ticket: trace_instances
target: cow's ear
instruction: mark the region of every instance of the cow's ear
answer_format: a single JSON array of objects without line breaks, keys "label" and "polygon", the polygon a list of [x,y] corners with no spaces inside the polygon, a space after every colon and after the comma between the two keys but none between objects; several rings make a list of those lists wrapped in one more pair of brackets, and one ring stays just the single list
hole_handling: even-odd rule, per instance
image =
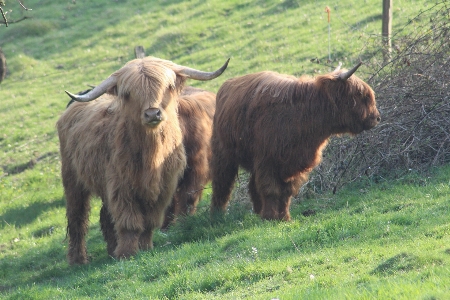
[{"label": "cow's ear", "polygon": [[177,74],[176,75],[175,81],[172,85],[171,83],[170,89],[178,93],[181,93],[182,88],[183,89],[185,82],[187,78],[186,76]]},{"label": "cow's ear", "polygon": [[316,79],[315,83],[320,95],[322,95],[331,102],[335,102],[337,85],[340,84],[340,80],[337,79],[332,76],[318,76]]},{"label": "cow's ear", "polygon": [[116,96],[118,95],[117,89],[117,85],[115,85],[111,87],[105,92],[108,94]]},{"label": "cow's ear", "polygon": [[370,105],[368,104],[372,103],[371,98],[369,95],[364,95],[360,98],[362,98],[362,102],[366,105]]}]

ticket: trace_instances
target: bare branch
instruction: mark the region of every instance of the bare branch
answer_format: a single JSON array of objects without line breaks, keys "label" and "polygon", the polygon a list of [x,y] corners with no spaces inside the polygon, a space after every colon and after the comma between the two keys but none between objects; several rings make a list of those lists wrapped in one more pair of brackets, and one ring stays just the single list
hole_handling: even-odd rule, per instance
[{"label": "bare branch", "polygon": [[5,21],[1,24],[5,24],[6,26],[7,28],[8,26],[8,22],[6,18],[5,14],[2,8],[1,7],[0,5],[0,11],[4,20]]},{"label": "bare branch", "polygon": [[29,10],[33,10],[31,9],[29,9],[24,6],[21,2],[20,0],[17,0],[23,9],[27,11]]},{"label": "bare branch", "polygon": [[26,19],[32,19],[32,17],[25,16],[17,20],[11,20],[13,21],[9,20],[10,21],[4,22],[7,20],[3,21],[0,21],[0,24],[6,24],[6,28],[8,25],[8,24],[17,23],[22,21]]},{"label": "bare branch", "polygon": [[[7,28],[9,23],[17,23],[26,19],[28,19],[28,17],[24,16],[24,17],[18,20],[12,21],[8,21],[6,17],[6,13],[3,11],[2,6],[5,6],[5,1],[1,0],[0,1],[0,11],[3,18],[3,21],[0,21],[0,24],[5,24]],[[33,10],[24,6],[20,0],[17,0],[21,7],[26,11]]]}]

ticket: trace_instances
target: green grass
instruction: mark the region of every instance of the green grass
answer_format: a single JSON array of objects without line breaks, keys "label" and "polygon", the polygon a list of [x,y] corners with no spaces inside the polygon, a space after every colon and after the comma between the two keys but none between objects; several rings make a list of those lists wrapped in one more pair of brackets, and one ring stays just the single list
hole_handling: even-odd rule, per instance
[{"label": "green grass", "polygon": [[[167,232],[155,234],[155,250],[141,253],[127,261],[116,261],[108,257],[98,223],[100,201],[95,198],[92,204],[91,223],[88,239],[89,265],[69,267],[66,261],[65,220],[65,202],[60,175],[60,164],[55,123],[67,104],[66,89],[75,92],[85,89],[88,84],[97,84],[134,57],[134,46],[143,45],[147,54],[206,70],[212,70],[222,65],[226,58],[231,57],[229,68],[221,77],[210,82],[189,82],[189,84],[216,91],[226,78],[267,69],[295,75],[325,73],[340,60],[348,67],[368,53],[379,41],[381,2],[343,0],[333,4],[322,1],[172,1],[46,1],[28,0],[26,6],[33,9],[25,14],[34,18],[0,28],[0,44],[7,58],[9,74],[0,86],[0,298],[11,299],[137,298],[146,299],[272,299],[445,299],[450,292],[449,165],[429,172],[429,176],[410,174],[394,181],[385,181],[378,184],[362,181],[349,185],[335,195],[325,194],[296,201],[291,209],[293,222],[284,223],[263,221],[251,213],[247,201],[232,201],[229,214],[219,220],[210,221],[208,209],[210,189],[206,192],[197,215],[182,220]],[[411,26],[403,29],[405,24],[428,5],[424,2],[397,0],[394,4],[394,30],[413,30]],[[328,26],[324,9],[327,4],[332,9],[331,48],[332,63],[328,65]],[[14,9],[9,18],[18,19],[23,12],[15,1],[7,1],[8,9]],[[371,69],[358,70],[361,77],[369,77]],[[317,57],[321,64],[310,62]],[[307,211],[314,213],[309,216],[302,215]]]},{"label": "green grass", "polygon": [[[42,298],[140,298],[225,299],[248,298],[265,299],[276,297],[283,299],[408,299],[444,299],[449,292],[450,280],[448,276],[450,261],[450,226],[448,222],[448,209],[450,202],[450,166],[433,171],[428,179],[410,175],[394,182],[375,185],[355,184],[347,187],[336,195],[328,195],[296,203],[292,208],[293,221],[288,223],[263,221],[243,208],[241,201],[234,201],[225,219],[212,222],[208,219],[207,200],[201,203],[198,215],[184,219],[166,233],[158,233],[155,238],[155,250],[141,253],[128,261],[115,261],[107,256],[98,225],[99,200],[94,202],[92,223],[87,245],[93,262],[86,266],[69,267],[65,261],[63,202],[60,198],[51,203],[32,204],[24,208],[8,208],[2,219],[10,219],[2,229],[1,272],[3,295],[11,299]],[[25,215],[35,214],[35,218],[19,220],[13,225],[11,219],[19,210]],[[304,217],[301,212],[314,209],[315,215]]]}]

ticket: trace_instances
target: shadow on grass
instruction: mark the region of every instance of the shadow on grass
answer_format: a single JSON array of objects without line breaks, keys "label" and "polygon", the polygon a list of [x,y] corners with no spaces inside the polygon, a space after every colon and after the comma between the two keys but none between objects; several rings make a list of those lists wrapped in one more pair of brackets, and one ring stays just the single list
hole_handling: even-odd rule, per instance
[{"label": "shadow on grass", "polygon": [[205,207],[199,208],[196,214],[192,216],[183,216],[179,217],[176,223],[170,227],[168,231],[166,232],[169,242],[174,245],[178,245],[187,242],[193,242],[213,240],[231,233],[261,225],[264,221],[260,219],[259,215],[253,214],[237,201],[231,201],[228,210],[225,214],[217,213],[212,216],[210,215],[209,206]]},{"label": "shadow on grass", "polygon": [[10,225],[14,225],[20,227],[31,223],[39,217],[43,212],[56,208],[65,207],[65,198],[61,198],[50,202],[36,202],[32,203],[26,207],[22,207],[14,208],[7,210],[0,215],[0,220],[3,221],[1,226],[5,226],[4,222]]},{"label": "shadow on grass", "polygon": [[86,275],[100,269],[100,271],[116,261],[107,255],[106,244],[103,240],[100,230],[99,225],[96,224],[90,227],[87,242],[87,246],[90,259],[90,263],[86,265],[79,265],[69,266],[66,258],[67,244],[67,240],[61,234],[50,236],[44,236],[45,242],[41,242],[38,246],[32,247],[27,251],[21,251],[20,257],[16,254],[5,255],[0,261],[0,292],[7,293],[12,292],[18,288],[24,288],[36,285],[65,286],[70,285],[71,282],[77,282]]},{"label": "shadow on grass", "polygon": [[59,156],[59,152],[47,152],[42,155],[36,158],[32,158],[28,161],[23,163],[19,163],[14,165],[7,165],[2,167],[4,172],[8,174],[8,175],[12,175],[19,174],[29,169],[33,169],[38,162],[44,159],[49,158],[54,158],[58,156]]},{"label": "shadow on grass", "polygon": [[26,162],[13,165],[5,166],[3,167],[3,171],[9,175],[13,175],[21,173],[29,169],[33,169],[37,162],[36,159],[33,158]]},{"label": "shadow on grass", "polygon": [[2,289],[6,292],[11,291],[18,287],[30,285],[30,286],[39,282],[50,282],[69,274],[68,266],[65,260],[60,243],[54,237],[49,246],[47,246],[45,250],[34,247],[25,252],[21,256],[13,255],[5,255],[1,261],[0,259],[0,269],[2,269],[0,279],[3,285]]},{"label": "shadow on grass", "polygon": [[367,24],[368,23],[374,22],[378,22],[382,20],[382,14],[373,14],[371,15],[366,17],[365,19],[359,20],[350,26],[353,28],[358,28],[362,26]]},{"label": "shadow on grass", "polygon": [[370,274],[376,275],[387,276],[393,275],[398,273],[402,273],[421,269],[429,265],[442,265],[443,261],[439,259],[430,257],[421,257],[403,252],[392,257],[386,260],[377,266]]},{"label": "shadow on grass", "polygon": [[[68,242],[65,238],[65,236],[60,234],[43,236],[41,241],[38,246],[32,247],[26,251],[22,251],[20,256],[15,253],[4,255],[0,262],[0,297],[8,295],[14,298],[17,293],[21,290],[25,293],[36,286],[57,288],[63,290],[71,290],[71,293],[81,293],[80,296],[84,293],[83,286],[89,286],[94,281],[98,280],[101,285],[111,280],[116,280],[116,274],[110,274],[110,272],[116,272],[119,266],[132,268],[135,264],[130,262],[141,260],[142,252],[126,261],[119,261],[108,256],[105,242],[101,233],[100,227],[98,223],[90,226],[86,242],[88,251],[89,263],[85,265],[69,265],[66,258]],[[155,246],[157,252],[149,251],[145,252],[158,254],[171,251],[173,247],[165,247],[161,237],[159,241]]]},{"label": "shadow on grass", "polygon": [[[74,282],[81,287],[84,281],[98,278],[92,274],[101,274],[108,273],[108,270],[115,269],[114,265],[123,263],[108,256],[105,242],[102,235],[99,224],[95,223],[89,227],[87,239],[87,248],[90,264],[78,266],[69,266],[66,258],[68,242],[62,234],[48,234],[48,227],[32,234],[39,237],[39,246],[33,247],[26,251],[20,251],[21,255],[11,254],[5,255],[0,261],[0,293],[13,295],[15,291],[22,288],[26,289],[35,285],[57,287],[68,290]],[[231,204],[229,213],[210,220],[209,211],[206,207],[196,215],[182,218],[165,233],[156,232],[154,238],[156,252],[147,251],[156,255],[173,250],[177,245],[187,242],[192,242],[202,240],[208,240],[260,224],[259,216],[250,213],[237,204]],[[47,203],[34,203],[24,209],[11,209],[3,214],[1,218],[19,226],[23,226],[31,222],[38,217],[41,213],[54,207],[64,206],[65,200],[63,198]],[[99,276],[98,280],[106,281],[111,280],[108,276]],[[140,260],[143,252],[130,260]]]}]

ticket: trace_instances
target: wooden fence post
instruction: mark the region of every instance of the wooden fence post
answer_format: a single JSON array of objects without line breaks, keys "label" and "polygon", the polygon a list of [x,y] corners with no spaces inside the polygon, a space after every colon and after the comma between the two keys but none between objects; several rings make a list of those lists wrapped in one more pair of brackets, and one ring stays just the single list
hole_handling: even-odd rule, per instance
[{"label": "wooden fence post", "polygon": [[392,18],[392,4],[393,0],[383,0],[382,21],[382,44],[383,50],[382,48],[384,62],[386,63],[390,60],[391,56],[391,40]]},{"label": "wooden fence post", "polygon": [[2,82],[6,75],[6,58],[3,53],[1,47],[0,50],[0,83]]}]

